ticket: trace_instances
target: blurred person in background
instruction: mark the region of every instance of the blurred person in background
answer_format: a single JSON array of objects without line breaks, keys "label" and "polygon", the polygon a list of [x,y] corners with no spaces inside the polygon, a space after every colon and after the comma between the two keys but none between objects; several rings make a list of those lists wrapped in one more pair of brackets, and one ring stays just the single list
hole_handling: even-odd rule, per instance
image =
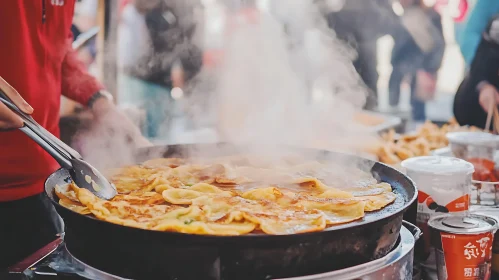
[{"label": "blurred person in background", "polygon": [[180,89],[185,89],[185,84],[198,73],[202,65],[202,51],[193,43],[196,26],[193,1],[177,0],[132,0],[125,4],[122,11],[118,31],[119,94],[119,106],[140,108],[146,113],[146,122],[142,132],[150,138],[168,138],[168,131],[172,118],[177,116],[181,113],[174,98],[179,98],[172,89],[177,88],[177,94],[183,93]]},{"label": "blurred person in background", "polygon": [[[50,1],[10,0],[0,2],[0,39],[2,43],[0,74],[0,86],[8,97],[24,112],[31,115],[37,122],[54,135],[59,136],[59,108],[62,94],[88,107],[93,114],[95,123],[99,126],[115,132],[114,142],[122,137],[130,141],[130,147],[148,144],[140,132],[114,105],[110,96],[93,76],[89,75],[73,49],[71,27],[74,11],[75,1]],[[4,105],[0,103],[0,192],[0,275],[7,267],[20,261],[57,238],[56,234],[63,232],[60,219],[50,202],[43,193],[45,179],[60,167],[55,160],[32,140],[16,128],[23,126],[23,120]]]},{"label": "blurred person in background", "polygon": [[[492,106],[498,106],[499,102],[499,19],[499,14],[494,15],[485,28],[470,67],[467,75],[461,84],[456,94],[454,101],[454,114],[457,121],[462,125],[470,125],[485,128],[487,115]],[[476,4],[479,5],[481,0]]]},{"label": "blurred person in background", "polygon": [[405,77],[409,77],[411,96],[410,101],[412,113],[412,119],[417,122],[422,122],[426,120],[425,103],[425,99],[431,99],[435,91],[437,77],[437,73],[442,63],[443,57],[445,50],[445,42],[440,14],[434,9],[425,5],[424,1],[420,0],[401,0],[400,2],[404,10],[404,15],[402,15],[402,21],[405,28],[400,29],[397,33],[393,34],[394,42],[391,59],[392,71],[389,82],[389,100],[390,106],[395,107],[399,105],[401,85]]},{"label": "blurred person in background", "polygon": [[376,108],[378,103],[377,86],[379,75],[377,69],[377,40],[384,35],[391,34],[401,28],[400,21],[397,15],[394,13],[391,0],[335,0],[342,2],[342,6],[339,10],[328,13],[327,18],[329,27],[334,30],[339,38],[353,47],[357,52],[357,57],[354,62],[354,66],[369,90],[369,94],[366,102],[365,109],[372,110]]},{"label": "blurred person in background", "polygon": [[465,28],[468,17],[474,6],[477,0],[432,0],[436,2],[435,3],[434,8],[442,15],[445,13],[450,14],[453,20],[454,24],[454,38],[456,42],[460,42]]},{"label": "blurred person in background", "polygon": [[491,18],[499,12],[499,1],[495,0],[477,0],[472,10],[468,16],[464,29],[458,41],[462,55],[468,68],[471,65],[484,32]]}]

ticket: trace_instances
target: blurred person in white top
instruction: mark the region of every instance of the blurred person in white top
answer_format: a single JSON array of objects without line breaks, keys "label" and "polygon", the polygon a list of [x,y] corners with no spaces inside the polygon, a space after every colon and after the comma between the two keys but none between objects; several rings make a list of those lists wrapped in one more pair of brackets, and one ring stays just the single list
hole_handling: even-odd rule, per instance
[{"label": "blurred person in white top", "polygon": [[149,1],[129,1],[129,3],[125,5],[121,13],[118,28],[118,59],[117,61],[119,69],[122,70],[126,67],[132,66],[138,61],[141,56],[145,55],[150,48],[151,43],[149,37],[145,20],[145,12],[140,3],[147,2]]},{"label": "blurred person in white top", "polygon": [[131,0],[125,5],[120,16],[118,28],[118,40],[117,44],[118,50],[117,62],[118,70],[118,105],[127,111],[137,113],[132,118],[145,114],[145,119],[142,119],[142,133],[149,138],[157,138],[159,135],[157,127],[164,121],[166,113],[165,111],[169,104],[170,89],[159,86],[137,78],[129,74],[127,70],[132,68],[139,63],[139,60],[150,52],[151,46],[151,41],[146,24],[145,13],[159,1],[147,0]]},{"label": "blurred person in white top", "polygon": [[[172,118],[179,114],[179,109],[171,93],[173,87],[184,87],[184,80],[192,77],[198,72],[201,66],[201,51],[189,42],[195,26],[189,22],[185,0],[132,0],[123,7],[118,28],[118,63],[119,71],[118,82],[119,106],[124,107],[132,107],[140,109],[145,115],[145,124],[142,132],[150,138],[156,138],[167,139]],[[178,67],[183,71],[175,71]]]}]

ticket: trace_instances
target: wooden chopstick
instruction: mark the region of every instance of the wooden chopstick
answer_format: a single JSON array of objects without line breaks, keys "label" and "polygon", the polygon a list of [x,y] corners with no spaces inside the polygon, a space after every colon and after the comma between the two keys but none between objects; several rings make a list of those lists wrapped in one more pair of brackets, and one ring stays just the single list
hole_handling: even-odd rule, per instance
[{"label": "wooden chopstick", "polygon": [[493,108],[494,115],[493,120],[494,130],[494,134],[497,134],[499,131],[499,111],[497,105],[494,105]]},{"label": "wooden chopstick", "polygon": [[[494,102],[491,102],[489,105],[487,116],[485,127],[485,131],[490,131],[490,127],[493,115],[493,112]],[[495,124],[495,119],[494,122]],[[494,127],[495,129],[495,126]]]}]

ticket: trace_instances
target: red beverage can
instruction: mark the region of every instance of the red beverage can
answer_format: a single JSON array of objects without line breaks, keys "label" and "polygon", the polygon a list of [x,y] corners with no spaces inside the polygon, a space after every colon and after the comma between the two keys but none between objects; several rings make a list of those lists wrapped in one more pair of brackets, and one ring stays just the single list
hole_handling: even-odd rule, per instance
[{"label": "red beverage can", "polygon": [[466,216],[446,215],[433,217],[428,223],[431,233],[431,242],[435,250],[438,280],[489,280],[491,276],[492,256],[492,250],[494,239],[494,235],[497,230],[498,222],[495,218],[487,216],[474,214]]},{"label": "red beverage can", "polygon": [[[499,279],[499,232],[496,232],[494,239],[492,250],[492,279]],[[499,221],[499,208],[486,207],[475,207],[474,209],[470,209],[474,214],[478,214],[487,216],[491,216]]]}]

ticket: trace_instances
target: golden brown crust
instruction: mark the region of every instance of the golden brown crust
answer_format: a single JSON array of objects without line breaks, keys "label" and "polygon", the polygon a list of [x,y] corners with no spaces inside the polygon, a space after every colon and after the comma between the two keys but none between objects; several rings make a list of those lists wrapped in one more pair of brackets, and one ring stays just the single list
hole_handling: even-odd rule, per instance
[{"label": "golden brown crust", "polygon": [[60,200],[61,205],[81,214],[91,214],[102,220],[126,226],[152,230],[214,235],[239,235],[254,232],[262,232],[268,234],[291,234],[324,230],[326,227],[349,222],[364,218],[365,212],[379,210],[395,200],[396,196],[393,192],[390,185],[385,183],[371,185],[367,187],[352,187],[341,189],[331,187],[321,179],[309,175],[314,174],[329,177],[319,170],[331,168],[319,162],[302,163],[295,161],[285,161],[293,166],[260,167],[240,166],[241,162],[249,162],[232,157],[231,161],[239,163],[236,168],[229,163],[206,164],[187,164],[181,159],[151,159],[142,165],[125,167],[113,171],[110,179],[116,186],[119,194],[110,201],[101,200],[86,189],[81,189],[73,184],[63,187],[56,186],[56,193]]}]

